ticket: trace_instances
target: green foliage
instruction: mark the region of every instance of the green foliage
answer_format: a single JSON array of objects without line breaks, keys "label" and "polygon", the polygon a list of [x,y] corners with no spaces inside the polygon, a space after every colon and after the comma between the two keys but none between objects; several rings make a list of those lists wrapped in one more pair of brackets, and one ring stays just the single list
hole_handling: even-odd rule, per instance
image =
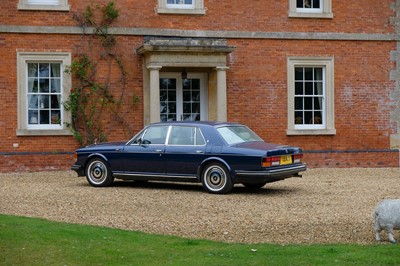
[{"label": "green foliage", "polygon": [[[69,126],[76,140],[82,145],[86,145],[98,142],[107,141],[106,128],[107,114],[112,120],[116,121],[131,135],[129,125],[120,114],[125,87],[127,74],[125,66],[116,46],[116,40],[114,36],[109,34],[108,30],[111,25],[119,16],[119,12],[116,8],[114,2],[111,1],[103,5],[97,4],[94,9],[91,5],[87,6],[82,13],[75,13],[73,17],[82,28],[84,33],[82,37],[87,45],[78,49],[82,52],[73,60],[71,65],[66,67],[65,72],[72,75],[75,79],[74,85],[71,89],[69,98],[63,103],[66,110],[71,112],[72,120]],[[111,76],[111,69],[114,64],[118,67],[120,74],[119,80],[115,80],[115,76]],[[109,74],[100,78],[98,74],[100,62],[105,62],[102,73],[107,73]],[[113,84],[119,84],[122,88],[119,96],[112,90]],[[93,34],[87,34],[85,30],[89,26],[93,28]],[[131,103],[132,107],[138,104],[139,98],[134,96],[135,100]],[[95,14],[102,14],[99,20]],[[103,70],[105,64],[108,70]]]},{"label": "green foliage", "polygon": [[203,240],[187,239],[170,236],[164,236],[92,226],[68,224],[37,219],[0,215],[0,265],[194,265],[321,265],[400,265],[399,245],[389,244],[365,245],[332,244],[326,245],[284,245],[262,244],[229,244]]}]

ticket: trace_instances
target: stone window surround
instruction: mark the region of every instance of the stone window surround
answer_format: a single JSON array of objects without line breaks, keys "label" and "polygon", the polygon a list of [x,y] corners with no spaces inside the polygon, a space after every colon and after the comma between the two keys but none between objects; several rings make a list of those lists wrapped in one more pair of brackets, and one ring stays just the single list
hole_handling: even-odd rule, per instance
[{"label": "stone window surround", "polygon": [[[334,59],[330,57],[323,58],[319,57],[287,57],[287,97],[288,101],[287,110],[288,118],[287,131],[287,135],[335,135],[336,131],[334,123]],[[321,66],[325,68],[325,121],[326,129],[295,129],[294,112],[294,71],[296,66],[308,66],[319,67]]]},{"label": "stone window surround", "polygon": [[167,0],[158,0],[158,4],[157,11],[158,14],[178,14],[199,15],[204,15],[206,14],[206,10],[204,6],[204,0],[193,0],[194,2],[194,8],[172,8],[167,6]]},{"label": "stone window surround", "polygon": [[288,12],[289,17],[298,18],[325,18],[329,19],[333,18],[332,7],[332,0],[321,0],[322,8],[322,12],[304,12],[304,10],[300,11],[297,9],[296,4],[296,0],[289,0],[289,14]]},{"label": "stone window surround", "polygon": [[[71,65],[71,54],[64,52],[17,52],[17,79],[18,97],[17,130],[16,132],[17,136],[25,136],[64,135],[72,135],[71,131],[67,128],[66,123],[70,123],[71,121],[70,113],[62,109],[63,120],[62,120],[61,129],[28,129],[27,120],[27,105],[26,92],[27,88],[26,81],[27,70],[26,65],[27,62],[56,62],[61,63],[63,68],[67,65]],[[67,99],[70,93],[69,89],[71,86],[71,76],[62,70],[62,87],[61,85],[63,99]]]},{"label": "stone window surround", "polygon": [[31,4],[30,5],[29,0],[19,0],[18,5],[18,10],[37,10],[56,11],[69,11],[70,9],[70,7],[68,3],[68,0],[59,0],[59,4],[57,5],[36,4]]}]

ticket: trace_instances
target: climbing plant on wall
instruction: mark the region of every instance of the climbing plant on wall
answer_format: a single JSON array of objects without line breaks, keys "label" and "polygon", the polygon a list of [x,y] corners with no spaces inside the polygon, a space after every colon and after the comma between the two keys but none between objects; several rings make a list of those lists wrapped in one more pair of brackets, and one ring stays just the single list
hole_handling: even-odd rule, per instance
[{"label": "climbing plant on wall", "polygon": [[77,55],[73,60],[71,65],[66,67],[66,72],[72,75],[73,79],[73,85],[70,91],[70,96],[64,103],[65,109],[71,113],[71,122],[67,125],[71,130],[76,140],[82,145],[86,145],[94,143],[107,141],[107,133],[113,127],[117,126],[119,130],[123,130],[126,134],[131,135],[132,130],[127,122],[121,111],[122,108],[134,108],[140,99],[134,94],[128,101],[125,94],[127,73],[121,53],[118,48],[117,41],[114,35],[109,33],[110,27],[119,16],[119,12],[112,0],[106,4],[92,4],[86,7],[83,12],[74,13],[73,18],[82,29],[82,40],[80,44],[77,48]]}]

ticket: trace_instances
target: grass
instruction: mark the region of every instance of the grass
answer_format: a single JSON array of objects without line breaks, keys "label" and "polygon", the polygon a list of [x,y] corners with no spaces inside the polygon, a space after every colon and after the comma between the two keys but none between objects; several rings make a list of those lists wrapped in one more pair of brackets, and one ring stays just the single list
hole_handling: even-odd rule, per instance
[{"label": "grass", "polygon": [[255,244],[231,244],[202,240],[187,239],[176,237],[146,234],[139,232],[127,231],[101,227],[71,224],[49,221],[41,219],[20,217],[5,215],[0,215],[0,265],[191,265],[294,265],[400,265],[400,246],[390,244],[364,245],[291,245]]}]

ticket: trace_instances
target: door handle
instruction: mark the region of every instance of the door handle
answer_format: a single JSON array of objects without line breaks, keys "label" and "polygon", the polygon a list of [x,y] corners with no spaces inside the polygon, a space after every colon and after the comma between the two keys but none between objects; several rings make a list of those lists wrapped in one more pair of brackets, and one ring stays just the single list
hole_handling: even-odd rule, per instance
[{"label": "door handle", "polygon": [[204,151],[202,150],[196,150],[196,153],[199,154],[204,153]]},{"label": "door handle", "polygon": [[160,153],[164,150],[161,149],[157,149],[154,151]]}]

